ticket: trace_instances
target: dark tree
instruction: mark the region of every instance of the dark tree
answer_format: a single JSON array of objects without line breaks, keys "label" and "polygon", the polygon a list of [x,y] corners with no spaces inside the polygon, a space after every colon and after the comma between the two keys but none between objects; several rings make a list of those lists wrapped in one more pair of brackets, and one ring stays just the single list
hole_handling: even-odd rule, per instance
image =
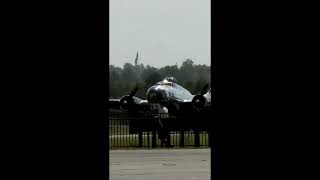
[{"label": "dark tree", "polygon": [[136,95],[138,97],[144,99],[148,88],[160,81],[165,77],[172,76],[176,78],[179,84],[188,90],[193,94],[199,93],[206,83],[211,84],[211,67],[204,65],[194,65],[194,62],[190,59],[186,59],[182,64],[180,68],[176,65],[170,66],[166,66],[158,69],[149,65],[145,66],[142,64],[135,66],[129,63],[124,64],[123,68],[116,67],[112,65],[109,66],[109,76],[110,98],[118,98],[129,93],[133,90],[136,85],[139,89]]},{"label": "dark tree", "polygon": [[132,64],[128,63],[125,63],[123,69],[123,76],[122,78],[123,80],[128,82],[129,81],[134,81],[138,80],[137,73],[135,68]]}]

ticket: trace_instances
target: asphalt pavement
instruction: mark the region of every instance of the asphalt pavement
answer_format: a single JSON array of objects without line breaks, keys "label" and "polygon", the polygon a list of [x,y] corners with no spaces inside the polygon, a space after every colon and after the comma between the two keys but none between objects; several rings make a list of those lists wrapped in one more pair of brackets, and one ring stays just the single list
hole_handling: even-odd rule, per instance
[{"label": "asphalt pavement", "polygon": [[127,179],[134,180],[195,180],[207,180],[211,179],[210,156],[210,149],[155,149],[151,150],[109,150],[110,174],[110,180],[123,180]]}]

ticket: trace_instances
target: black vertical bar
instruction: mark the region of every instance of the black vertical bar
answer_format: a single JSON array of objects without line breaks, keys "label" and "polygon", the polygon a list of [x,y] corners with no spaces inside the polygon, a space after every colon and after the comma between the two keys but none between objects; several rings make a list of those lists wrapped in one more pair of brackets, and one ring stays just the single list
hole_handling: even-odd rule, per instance
[{"label": "black vertical bar", "polygon": [[138,133],[138,138],[139,144],[139,148],[142,148],[142,132],[139,128]]},{"label": "black vertical bar", "polygon": [[178,135],[178,131],[174,131],[173,140],[174,142],[171,144],[175,146],[177,144],[178,140],[177,141]]},{"label": "black vertical bar", "polygon": [[134,138],[133,134],[130,133],[130,129],[132,129],[132,124],[134,123],[132,123],[134,120],[134,118],[131,118],[129,122],[129,141],[131,142],[135,142],[134,139]]},{"label": "black vertical bar", "polygon": [[130,118],[128,118],[126,122],[126,131],[127,135],[126,133],[127,141],[127,145],[130,146],[130,141],[131,143],[130,138],[129,124]]},{"label": "black vertical bar", "polygon": [[[133,129],[133,125],[135,121],[135,118],[131,118],[129,124],[129,131],[131,128],[131,130]],[[130,141],[135,142],[136,137],[135,138],[135,134],[130,134],[130,140],[129,138]],[[137,144],[133,143],[134,145],[135,147],[136,145]],[[131,133],[132,132],[134,131],[131,131]]]},{"label": "black vertical bar", "polygon": [[199,139],[200,141],[199,130],[197,129],[195,129],[194,132],[195,143],[195,147],[200,147],[200,144]]},{"label": "black vertical bar", "polygon": [[125,145],[125,137],[123,136],[124,132],[123,128],[124,120],[125,119],[128,117],[124,117],[126,118],[122,118],[119,125],[120,125],[120,132],[121,130],[120,134],[120,138],[122,141],[122,147],[126,146]]},{"label": "black vertical bar", "polygon": [[201,137],[200,146],[208,146],[207,137],[207,132],[202,130],[201,133],[200,137],[201,135],[200,139]]},{"label": "black vertical bar", "polygon": [[[133,129],[133,124],[135,123],[133,123],[135,120],[135,118],[131,118],[129,124],[129,130],[132,129]],[[135,138],[136,140],[135,135],[136,134],[130,134],[130,139],[129,140],[133,142],[135,142]],[[133,145],[136,146],[136,144]]]},{"label": "black vertical bar", "polygon": [[147,145],[149,149],[150,147],[150,143],[149,136],[150,134],[148,130],[147,132]]},{"label": "black vertical bar", "polygon": [[189,141],[188,146],[190,146],[190,144],[191,140],[190,142],[191,133],[190,128],[188,132],[188,137]]},{"label": "black vertical bar", "polygon": [[114,146],[117,147],[118,143],[118,138],[116,138],[117,136],[117,132],[118,134],[117,130],[118,132],[117,127],[116,122],[118,117],[119,119],[118,115],[115,115],[113,121],[114,135]]},{"label": "black vertical bar", "polygon": [[119,138],[121,139],[121,144],[120,142],[122,148],[124,145],[124,139],[122,133],[123,135],[123,128],[122,130],[123,125],[122,127],[123,122],[124,121],[122,120],[126,118],[121,118],[123,119],[120,119],[119,124],[120,134]]},{"label": "black vertical bar", "polygon": [[172,132],[173,136],[172,141],[173,139],[172,144],[174,145],[176,141],[176,137],[175,136],[176,132],[174,131],[172,131],[173,133]]},{"label": "black vertical bar", "polygon": [[125,143],[126,147],[129,147],[128,134],[127,135],[128,129],[128,119],[130,118],[126,118],[124,121],[124,130],[125,134],[124,132],[125,136]]},{"label": "black vertical bar", "polygon": [[156,130],[153,129],[152,134],[152,148],[156,148]]},{"label": "black vertical bar", "polygon": [[167,147],[170,147],[171,143],[171,136],[169,128],[167,131],[168,137],[167,143]]},{"label": "black vertical bar", "polygon": [[117,134],[117,130],[116,123],[117,118],[119,118],[117,113],[116,115],[115,113],[113,120],[112,125],[113,123],[112,127],[113,125],[113,135],[114,135],[113,139],[114,143],[114,147],[117,147],[117,143],[118,139],[116,138],[115,138]]},{"label": "black vertical bar", "polygon": [[174,131],[175,135],[174,133],[174,141],[176,141],[172,144],[175,146],[177,145],[178,139],[178,131]]},{"label": "black vertical bar", "polygon": [[211,132],[209,130],[208,133],[208,142],[210,144],[208,144],[210,148],[212,144],[211,140],[212,140],[211,136]]},{"label": "black vertical bar", "polygon": [[123,142],[124,140],[122,134],[123,133],[122,130],[122,122],[125,117],[123,117],[119,120],[118,120],[119,134],[120,143],[119,146],[122,147],[123,147]]},{"label": "black vertical bar", "polygon": [[180,147],[184,147],[184,130],[181,130],[181,131],[180,135],[181,133],[180,138]]},{"label": "black vertical bar", "polygon": [[132,143],[131,137],[130,128],[132,119],[130,119],[132,118],[128,119],[128,133],[129,145],[131,141]]},{"label": "black vertical bar", "polygon": [[[130,127],[131,129],[135,129],[134,126],[134,125],[136,122],[136,118],[132,118],[130,123]],[[135,142],[134,145],[136,148],[137,144],[136,143],[136,132],[134,132],[135,134],[130,134],[133,135],[129,138],[132,138],[132,142]]]},{"label": "black vertical bar", "polygon": [[203,141],[202,131],[199,131],[199,147],[200,147]]},{"label": "black vertical bar", "polygon": [[129,118],[127,117],[129,116],[126,117],[121,119],[120,125],[121,129],[121,136],[120,136],[122,140],[122,147],[125,147],[126,145],[126,137],[124,136],[125,132],[124,126],[125,122],[124,123],[125,119]]},{"label": "black vertical bar", "polygon": [[121,147],[121,144],[122,140],[120,134],[121,136],[121,128],[120,123],[123,118],[123,116],[120,116],[120,118],[118,118],[116,124],[117,122],[117,129],[118,133],[117,131],[118,138],[117,138],[119,141],[118,146]]},{"label": "black vertical bar", "polygon": [[[172,140],[170,144],[174,144],[175,140],[175,135],[174,137],[175,131],[172,131],[173,138],[172,139]],[[171,135],[170,138],[171,140]]]},{"label": "black vertical bar", "polygon": [[128,138],[129,140],[128,133],[128,119],[130,118],[127,118],[124,122],[125,135],[126,143],[126,147],[129,147],[129,141]]},{"label": "black vertical bar", "polygon": [[117,125],[118,123],[119,135],[119,142],[120,140],[119,146],[122,147],[122,142],[123,140],[121,135],[122,133],[121,123],[124,118],[123,116],[122,118],[118,120]]},{"label": "black vertical bar", "polygon": [[123,147],[126,147],[126,143],[125,128],[125,121],[128,117],[129,119],[129,116],[127,117],[123,119],[122,118],[121,125],[121,129],[122,131],[121,136],[123,140]]},{"label": "black vertical bar", "polygon": [[130,130],[132,123],[132,119],[130,119],[129,118],[128,127],[129,132],[128,130],[129,134],[128,137],[129,135],[129,142],[133,142],[132,137],[132,133],[131,135]]},{"label": "black vertical bar", "polygon": [[116,146],[119,147],[121,143],[120,144],[121,140],[122,139],[118,138],[120,132],[118,131],[120,131],[118,125],[120,123],[118,123],[121,117],[122,116],[118,117],[115,119],[116,134],[117,136],[116,135],[117,139],[116,137],[117,141],[117,142]]},{"label": "black vertical bar", "polygon": [[110,148],[114,147],[113,146],[113,141],[111,137],[110,139],[110,135],[112,138],[113,133],[112,135],[113,129],[112,123],[113,125],[112,121],[114,120],[110,117],[110,114],[108,118],[109,124],[108,122],[109,128],[108,126],[109,130],[109,140],[110,142],[109,147],[111,143],[111,147]]},{"label": "black vertical bar", "polygon": [[122,133],[121,131],[121,137],[123,142],[122,143],[122,147],[126,147],[126,136],[124,136],[125,132],[124,126],[125,124],[125,120],[130,116],[126,116],[128,117],[122,119],[120,125],[121,125],[121,129]]},{"label": "black vertical bar", "polygon": [[126,147],[126,136],[124,136],[125,132],[124,126],[125,124],[125,119],[129,118],[127,117],[123,119],[122,118],[121,125],[121,129],[122,131],[121,136],[123,140],[123,147]]},{"label": "black vertical bar", "polygon": [[[108,139],[109,137],[109,148],[111,149],[113,146],[113,142],[111,137],[110,139],[110,135],[112,138],[112,133],[113,129],[112,124],[112,119],[110,114],[108,117],[108,122],[109,134]],[[111,143],[111,148],[110,146]]]},{"label": "black vertical bar", "polygon": [[119,117],[118,115],[115,115],[114,122],[113,120],[114,133],[115,137],[114,135],[114,140],[115,144],[114,144],[116,148],[118,146],[118,142],[119,140],[120,139],[116,138],[118,134],[118,130],[116,122]]},{"label": "black vertical bar", "polygon": [[117,114],[115,121],[116,131],[117,138],[115,139],[118,139],[117,146],[120,147],[121,147],[121,142],[122,140],[120,134],[121,136],[121,122],[122,118],[120,114]]},{"label": "black vertical bar", "polygon": [[203,146],[208,146],[207,139],[207,133],[203,131],[201,131],[201,140],[200,145]]},{"label": "black vertical bar", "polygon": [[115,115],[113,115],[111,119],[112,119],[111,122],[112,134],[111,132],[112,138],[111,137],[112,141],[112,146],[115,147],[115,137],[114,139],[115,129],[114,124],[115,118],[114,120]]}]

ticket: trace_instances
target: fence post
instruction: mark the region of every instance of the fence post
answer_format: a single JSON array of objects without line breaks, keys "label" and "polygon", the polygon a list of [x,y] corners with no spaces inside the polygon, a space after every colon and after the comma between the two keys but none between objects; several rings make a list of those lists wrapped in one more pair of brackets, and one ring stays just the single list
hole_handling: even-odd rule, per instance
[{"label": "fence post", "polygon": [[210,130],[206,132],[208,132],[208,146],[211,147],[212,143],[211,131]]},{"label": "fence post", "polygon": [[197,129],[195,129],[194,132],[195,143],[195,147],[200,147],[200,139],[199,130]]},{"label": "fence post", "polygon": [[180,147],[184,147],[184,130],[181,130],[181,131],[180,135],[181,133],[180,138]]},{"label": "fence post", "polygon": [[149,140],[150,136],[150,132],[148,130],[147,133],[147,140],[148,148],[150,148],[150,138]]},{"label": "fence post", "polygon": [[139,129],[138,134],[139,148],[142,148],[142,131],[140,130]]},{"label": "fence post", "polygon": [[152,148],[156,148],[156,130],[153,130],[152,133]]}]

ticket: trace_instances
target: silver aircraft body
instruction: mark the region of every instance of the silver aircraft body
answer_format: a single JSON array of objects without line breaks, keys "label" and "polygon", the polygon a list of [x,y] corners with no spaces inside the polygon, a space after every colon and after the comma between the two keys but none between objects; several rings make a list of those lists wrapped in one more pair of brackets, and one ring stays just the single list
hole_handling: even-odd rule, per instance
[{"label": "silver aircraft body", "polygon": [[202,89],[201,93],[194,95],[184,88],[176,83],[176,79],[173,77],[166,77],[161,81],[157,83],[148,89],[146,95],[146,101],[134,96],[137,91],[137,87],[128,95],[122,96],[121,99],[109,99],[110,108],[116,109],[118,108],[124,111],[154,111],[164,113],[174,114],[183,113],[187,112],[194,111],[198,112],[211,106],[211,88],[207,92],[208,84]]}]

